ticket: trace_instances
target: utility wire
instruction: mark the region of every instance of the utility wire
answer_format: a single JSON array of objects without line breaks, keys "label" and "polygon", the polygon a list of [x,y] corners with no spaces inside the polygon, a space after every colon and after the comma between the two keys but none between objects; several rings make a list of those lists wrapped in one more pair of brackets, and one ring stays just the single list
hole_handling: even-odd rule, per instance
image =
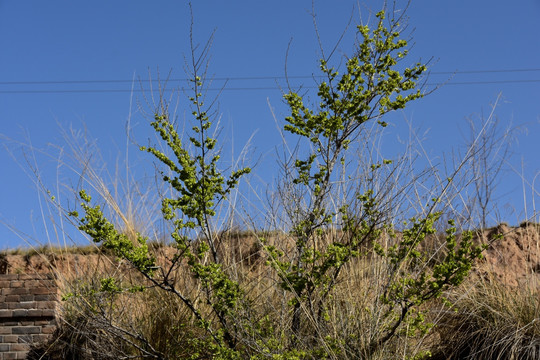
[{"label": "utility wire", "polygon": [[[146,92],[151,90],[142,88],[137,90],[129,89],[50,89],[38,90],[34,89],[10,90],[0,90],[0,94],[30,94],[63,93],[119,93]],[[39,85],[94,84],[133,83],[133,80],[69,80],[47,81],[12,81],[0,82],[0,86],[5,85]],[[451,80],[440,83],[427,83],[424,85],[433,86],[439,86],[443,84],[447,86],[460,86],[492,84],[540,83],[540,79],[523,79],[501,80],[473,81],[464,81],[456,82]],[[323,76],[306,76],[266,76],[244,77],[227,77],[213,78],[212,81],[243,81],[264,80],[307,79],[320,78]],[[495,73],[539,72],[540,68],[532,68],[528,69],[507,69],[475,70],[448,72],[449,71],[434,72],[430,72],[431,75],[468,74]],[[283,89],[277,86],[218,87],[207,88],[208,91],[247,91],[270,90],[278,90]],[[172,79],[167,79],[167,82],[186,82],[190,80],[186,78],[176,78]],[[153,82],[158,80],[138,80],[142,84],[149,82]],[[311,89],[316,88],[316,86],[302,86],[303,89]]]},{"label": "utility wire", "polygon": [[[66,89],[62,90],[0,90],[0,94],[29,94],[62,93],[133,93],[145,92],[152,91],[148,89],[73,89]],[[530,83],[540,83],[540,79],[512,80],[490,81],[453,82],[444,83],[445,86],[462,86],[471,85],[494,84]],[[275,86],[270,87],[242,87],[208,88],[207,91],[247,91],[270,90],[279,90],[283,88]],[[313,89],[318,88],[315,86],[300,86],[304,89]],[[424,85],[433,86],[438,86],[442,84],[438,83],[427,83]]]},{"label": "utility wire", "polygon": [[[116,83],[132,83],[134,80],[120,79],[107,79],[103,80],[58,80],[36,81],[0,81],[0,85],[36,85],[59,84],[93,84]],[[432,75],[447,75],[470,74],[495,73],[535,72],[539,72],[540,68],[527,68],[523,69],[498,69],[478,70],[450,71],[428,72]],[[213,78],[210,80],[221,81],[241,81],[264,80],[275,80],[298,79],[307,79],[318,78],[322,76],[308,75],[302,75],[298,76],[291,76],[287,77],[283,76],[263,76],[241,77],[221,77]],[[186,78],[174,78],[165,80],[168,82],[186,82],[191,79]],[[147,79],[140,79],[139,82],[151,82]],[[159,81],[157,80],[150,80],[153,82]]]}]

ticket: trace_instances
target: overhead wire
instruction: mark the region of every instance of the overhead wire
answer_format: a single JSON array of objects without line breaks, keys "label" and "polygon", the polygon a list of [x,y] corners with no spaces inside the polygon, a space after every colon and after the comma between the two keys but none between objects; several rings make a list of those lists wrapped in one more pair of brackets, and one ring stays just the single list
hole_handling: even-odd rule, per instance
[{"label": "overhead wire", "polygon": [[[0,81],[0,85],[32,85],[55,84],[72,84],[107,83],[132,83],[134,79],[104,79],[102,80],[57,80],[35,81]],[[523,68],[521,69],[501,69],[473,70],[437,71],[430,71],[429,73],[433,75],[446,75],[469,74],[494,73],[530,72],[540,72],[540,68]],[[225,77],[218,77],[212,78],[212,80],[221,81],[233,81],[256,80],[275,80],[296,79],[308,79],[320,76],[306,75],[299,75],[295,76],[247,76]],[[169,81],[176,82],[181,81],[188,81],[191,79],[185,78],[171,78],[166,80]],[[149,82],[150,80],[146,79],[140,79],[141,82]],[[152,80],[154,82],[159,80]]]},{"label": "overhead wire", "polygon": [[[34,81],[0,81],[0,86],[13,85],[59,85],[112,84],[133,83],[133,80],[121,79],[101,79],[99,80],[56,80]],[[45,89],[22,89],[18,90],[10,89],[5,90],[0,90],[0,94],[29,94],[52,93],[117,93],[140,92],[149,91],[145,89]],[[540,79],[526,79],[461,81],[457,82],[450,79],[439,83],[427,83],[424,85],[433,86],[445,85],[460,86],[490,84],[535,83],[540,83]],[[441,71],[433,71],[428,73],[431,75],[457,75],[462,74],[469,75],[474,74],[497,73],[540,72],[540,68],[516,68],[514,69],[500,69]],[[210,79],[213,81],[245,81],[272,80],[276,81],[290,79],[306,79],[321,78],[321,76],[311,75],[298,75],[296,76],[269,76],[217,77]],[[276,90],[281,88],[276,85],[274,86],[215,87],[207,88],[208,91],[239,91]],[[188,78],[169,78],[166,82],[189,82]],[[158,80],[139,79],[137,82],[142,84]],[[315,86],[301,86],[305,89],[316,88]]]}]

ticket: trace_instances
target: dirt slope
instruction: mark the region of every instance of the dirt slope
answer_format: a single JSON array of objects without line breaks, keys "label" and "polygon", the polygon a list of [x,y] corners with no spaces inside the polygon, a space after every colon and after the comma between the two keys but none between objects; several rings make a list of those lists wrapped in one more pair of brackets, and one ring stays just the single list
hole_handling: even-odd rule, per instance
[{"label": "dirt slope", "polygon": [[[525,223],[518,227],[512,227],[505,224],[483,231],[478,240],[491,244],[484,254],[485,259],[478,263],[476,272],[499,280],[508,285],[516,286],[522,281],[530,277],[537,278],[540,282],[540,224]],[[119,263],[111,257],[100,254],[78,254],[72,249],[63,252],[58,249],[41,254],[29,253],[25,255],[18,254],[0,255],[0,272],[15,273],[37,273],[56,272],[68,277],[74,277],[104,268],[115,268],[119,270],[126,265]],[[165,247],[158,250],[164,255],[171,255],[173,249]]]}]

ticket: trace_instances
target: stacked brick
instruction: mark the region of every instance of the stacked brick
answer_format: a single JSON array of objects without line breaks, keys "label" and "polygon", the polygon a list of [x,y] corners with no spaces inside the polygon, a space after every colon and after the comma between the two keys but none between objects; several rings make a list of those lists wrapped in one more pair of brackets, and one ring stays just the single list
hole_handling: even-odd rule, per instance
[{"label": "stacked brick", "polygon": [[57,301],[57,287],[53,276],[48,274],[2,274],[0,278],[0,360],[15,359],[24,359],[32,345],[48,340],[56,329],[55,312]]}]

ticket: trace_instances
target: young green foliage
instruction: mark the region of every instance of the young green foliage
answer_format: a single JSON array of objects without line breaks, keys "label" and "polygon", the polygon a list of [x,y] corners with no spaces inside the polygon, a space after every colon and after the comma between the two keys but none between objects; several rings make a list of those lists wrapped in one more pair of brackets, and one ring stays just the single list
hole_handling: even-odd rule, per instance
[{"label": "young green foliage", "polygon": [[[370,183],[362,184],[355,191],[357,201],[362,205],[352,213],[348,202],[335,204],[337,198],[333,192],[333,181],[336,177],[336,164],[344,164],[348,149],[363,130],[366,123],[376,121],[382,128],[387,125],[381,117],[391,111],[404,108],[406,104],[423,96],[417,84],[426,69],[424,64],[418,63],[409,68],[400,69],[397,62],[407,55],[407,42],[401,38],[400,25],[392,19],[386,27],[385,11],[376,14],[377,24],[372,30],[367,26],[357,26],[360,41],[353,56],[346,59],[345,68],[341,74],[324,58],[320,60],[320,69],[326,79],[317,85],[319,102],[313,111],[298,93],[291,91],[284,96],[290,110],[284,129],[306,140],[311,150],[305,157],[291,161],[294,175],[290,182],[304,195],[305,206],[298,205],[291,233],[295,240],[296,254],[287,257],[275,247],[267,247],[273,265],[278,271],[283,289],[291,293],[291,328],[293,335],[291,346],[295,347],[305,327],[324,328],[328,320],[327,305],[343,266],[353,259],[366,254],[361,250],[373,246],[377,254],[385,258],[389,265],[388,285],[380,300],[385,309],[388,325],[375,335],[366,352],[372,354],[398,333],[399,329],[407,323],[410,333],[426,331],[430,328],[419,309],[422,304],[441,295],[448,288],[459,285],[468,273],[474,260],[480,256],[481,248],[474,246],[469,235],[465,235],[457,247],[455,235],[456,231],[451,222],[448,232],[445,258],[433,267],[426,266],[428,255],[417,247],[434,231],[433,223],[439,218],[440,213],[430,214],[419,220],[413,220],[393,247],[386,249],[377,243],[383,231],[393,232],[391,224],[385,219],[384,206]],[[334,237],[324,246],[317,245],[321,236],[330,228],[339,229],[344,235]],[[373,174],[392,164],[390,159],[370,166]],[[333,204],[335,211],[328,207]]]},{"label": "young green foliage", "polygon": [[[296,175],[292,180],[295,185],[306,188],[308,195],[308,204],[297,222],[293,225],[292,234],[296,240],[296,254],[293,260],[280,261],[274,249],[269,249],[282,278],[282,287],[294,293],[292,326],[294,333],[300,330],[300,308],[302,302],[307,302],[311,310],[315,292],[323,299],[318,301],[315,317],[320,318],[324,312],[324,302],[344,264],[358,255],[359,246],[373,240],[378,235],[375,226],[377,219],[373,194],[357,195],[364,203],[364,214],[367,220],[354,227],[347,223],[345,207],[337,213],[329,210],[326,205],[331,195],[332,177],[337,163],[344,163],[345,154],[352,140],[358,137],[364,123],[376,119],[381,126],[387,126],[380,118],[388,112],[403,108],[409,102],[422,97],[421,89],[416,89],[417,82],[427,67],[420,63],[400,71],[397,67],[398,61],[407,54],[407,42],[400,38],[399,24],[392,21],[389,29],[385,25],[385,11],[377,13],[377,26],[372,30],[367,26],[357,26],[357,32],[361,40],[353,56],[347,59],[343,74],[328,64],[328,59],[320,59],[320,69],[326,79],[318,85],[318,96],[320,100],[316,110],[310,109],[298,93],[291,91],[284,96],[292,114],[286,118],[285,130],[307,140],[312,150],[305,159],[297,159],[293,162]],[[312,248],[318,231],[330,225],[336,216],[344,223],[333,225],[342,227],[348,234],[348,240],[332,242],[324,251]]]},{"label": "young green foliage", "polygon": [[[217,141],[212,121],[209,115],[211,108],[205,105],[203,93],[203,80],[205,74],[200,75],[201,69],[205,69],[209,46],[205,47],[200,56],[195,56],[196,47],[192,42],[193,60],[191,75],[193,96],[189,97],[194,123],[186,144],[169,118],[168,107],[161,96],[159,108],[150,124],[167,149],[167,154],[155,146],[145,146],[140,149],[149,153],[164,167],[160,171],[162,180],[170,186],[172,196],[162,198],[161,210],[163,219],[171,223],[171,237],[177,250],[170,267],[156,274],[157,267],[154,257],[149,254],[145,238],[137,235],[137,245],[133,244],[126,235],[121,233],[107,220],[99,206],[90,207],[91,198],[82,190],[80,194],[84,216],[79,218],[76,212],[71,213],[80,223],[79,229],[89,235],[95,243],[100,243],[120,258],[127,260],[154,285],[178,296],[192,313],[201,327],[209,333],[210,339],[207,346],[217,358],[235,358],[237,340],[234,334],[234,322],[232,316],[243,293],[238,283],[229,276],[223,268],[222,257],[216,246],[216,232],[213,226],[213,218],[216,214],[216,206],[227,198],[242,176],[250,172],[250,167],[232,171],[227,178],[219,168],[220,155],[216,148]],[[186,263],[193,279],[198,282],[205,300],[202,304],[199,299],[186,296],[182,289],[177,288],[171,274],[178,263]],[[194,232],[198,234],[197,239],[189,238]],[[114,284],[107,280],[106,285]],[[210,312],[203,309],[210,307]]]},{"label": "young green foliage", "polygon": [[[446,230],[445,249],[445,257],[433,266],[427,266],[429,254],[417,248],[427,237],[436,233],[434,225],[442,214],[438,212],[426,216],[420,220],[412,219],[410,224],[403,231],[396,244],[385,249],[377,243],[375,250],[380,256],[384,257],[389,261],[391,275],[387,280],[386,290],[381,297],[382,306],[386,308],[386,318],[390,320],[383,334],[372,342],[371,347],[374,351],[395,335],[401,325],[407,323],[408,336],[413,337],[417,332],[424,333],[431,329],[431,324],[426,323],[422,312],[419,307],[430,300],[441,297],[444,291],[461,284],[469,272],[474,262],[482,256],[483,246],[477,246],[473,244],[471,231],[461,234],[461,239],[458,244],[456,235],[457,231],[453,220],[448,221],[449,226]],[[393,236],[398,237],[394,232]]]},{"label": "young green foliage", "polygon": [[106,249],[111,250],[115,256],[128,261],[138,270],[142,273],[152,277],[155,266],[155,259],[149,252],[146,238],[137,233],[136,243],[132,242],[127,235],[120,232],[105,217],[99,205],[92,207],[90,206],[91,198],[83,189],[78,193],[82,201],[81,206],[85,214],[83,217],[79,218],[79,214],[75,211],[71,212],[69,215],[78,219],[80,224],[79,229],[89,235],[95,243],[100,244]]}]

